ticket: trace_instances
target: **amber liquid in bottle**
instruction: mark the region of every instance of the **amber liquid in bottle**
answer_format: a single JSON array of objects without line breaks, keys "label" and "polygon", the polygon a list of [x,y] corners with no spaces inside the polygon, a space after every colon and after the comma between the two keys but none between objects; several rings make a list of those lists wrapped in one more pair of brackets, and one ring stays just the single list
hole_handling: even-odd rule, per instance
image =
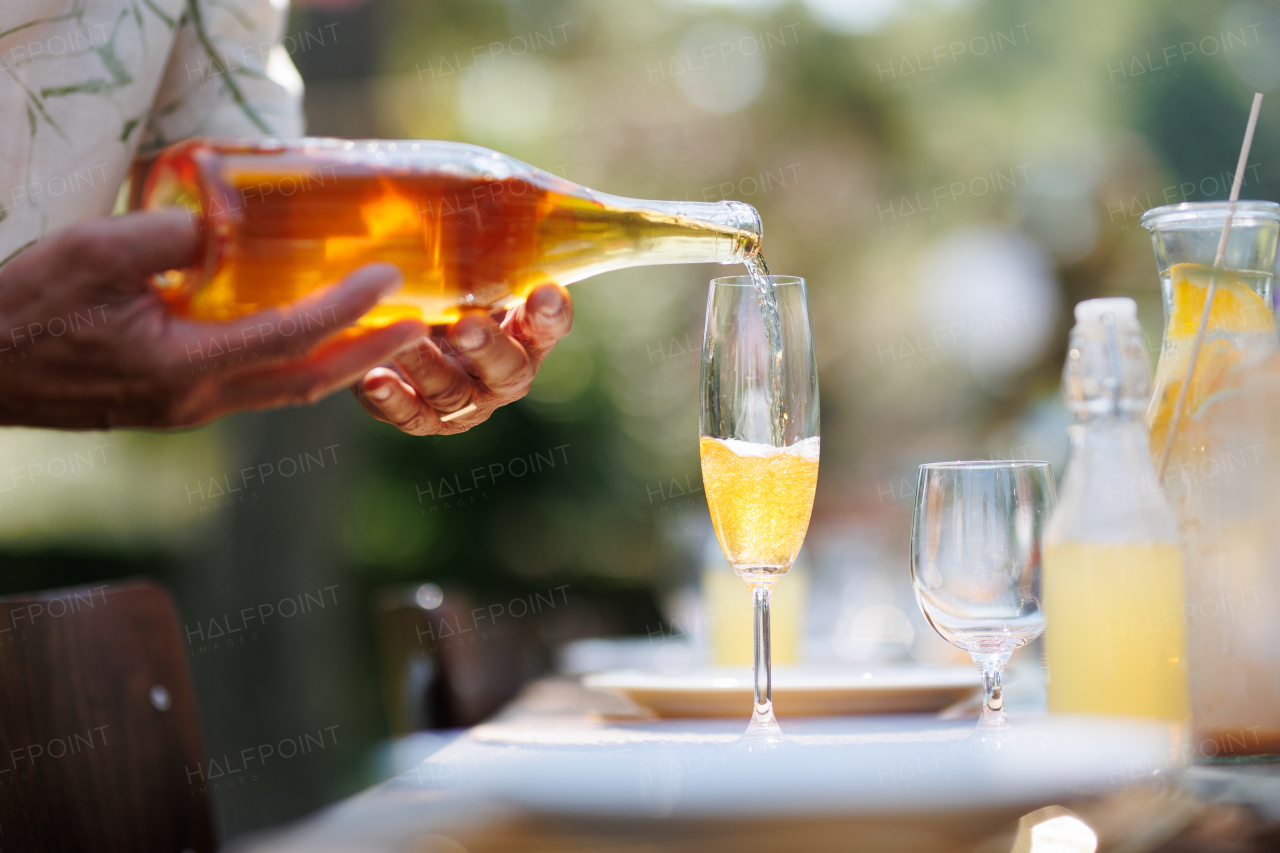
[{"label": "amber liquid in bottle", "polygon": [[491,152],[492,172],[471,146],[421,143],[468,156],[466,167],[456,168],[417,154],[417,143],[344,143],[334,140],[303,140],[291,143],[196,140],[167,148],[150,172],[143,193],[143,208],[183,205],[201,214],[209,230],[202,256],[195,268],[167,272],[158,282],[174,313],[201,319],[226,320],[292,301],[372,261],[391,262],[403,271],[405,285],[361,319],[364,325],[382,325],[408,316],[429,323],[450,323],[466,308],[495,308],[516,302],[544,281],[568,284],[608,270],[647,264],[698,261],[740,261],[759,252],[759,232],[679,214],[674,204],[638,202],[597,193]]}]

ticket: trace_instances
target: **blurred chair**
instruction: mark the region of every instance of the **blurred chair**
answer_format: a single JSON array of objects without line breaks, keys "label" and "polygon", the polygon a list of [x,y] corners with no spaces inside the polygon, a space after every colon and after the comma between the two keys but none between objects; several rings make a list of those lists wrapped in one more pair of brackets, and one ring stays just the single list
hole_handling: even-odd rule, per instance
[{"label": "blurred chair", "polygon": [[397,737],[417,730],[468,727],[483,721],[512,699],[526,683],[549,669],[549,657],[532,618],[487,618],[488,608],[477,608],[465,593],[448,589],[438,600],[420,599],[419,591],[433,584],[422,587],[399,587],[379,589],[372,598],[374,624],[377,631],[383,691],[390,733]]},{"label": "blurred chair", "polygon": [[216,848],[208,796],[201,784],[190,784],[203,759],[195,698],[176,611],[166,591],[145,581],[48,591],[0,598],[0,847],[3,851],[172,853],[212,851]]}]

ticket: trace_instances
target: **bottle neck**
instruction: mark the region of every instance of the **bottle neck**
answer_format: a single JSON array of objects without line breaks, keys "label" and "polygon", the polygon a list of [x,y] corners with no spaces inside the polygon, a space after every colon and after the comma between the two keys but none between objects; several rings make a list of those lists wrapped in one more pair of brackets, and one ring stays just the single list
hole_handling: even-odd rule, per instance
[{"label": "bottle neck", "polygon": [[1127,542],[1142,541],[1177,542],[1177,527],[1152,462],[1146,430],[1140,420],[1130,416],[1104,416],[1079,419],[1069,429],[1070,449],[1057,507],[1045,537],[1051,542],[1074,541]]},{"label": "bottle neck", "polygon": [[1096,322],[1079,322],[1072,332],[1071,345],[1063,377],[1063,396],[1075,419],[1068,431],[1071,447],[1056,509],[1047,533],[1048,542],[1091,541],[1099,542],[1176,541],[1176,527],[1152,463],[1146,428],[1141,419],[1150,385],[1150,371],[1142,344],[1141,329],[1135,320],[1120,320],[1110,317]]},{"label": "bottle neck", "polygon": [[1075,327],[1064,377],[1064,397],[1074,416],[1073,425],[1068,429],[1074,466],[1090,468],[1087,476],[1108,478],[1114,475],[1127,477],[1155,475],[1151,464],[1148,436],[1143,416],[1147,401],[1150,371],[1140,343],[1141,329],[1136,323],[1099,323]]},{"label": "bottle neck", "polygon": [[753,206],[742,202],[728,200],[716,202],[641,200],[594,192],[595,197],[610,208],[630,213],[648,227],[642,229],[642,240],[636,251],[643,265],[675,263],[712,263],[727,264],[742,263],[759,252],[763,233],[761,218]]},{"label": "bottle neck", "polygon": [[1063,398],[1078,423],[1100,418],[1138,421],[1146,407],[1151,387],[1150,368],[1144,351],[1141,326],[1133,319],[1117,322],[1110,316],[1102,321],[1077,324],[1072,331],[1068,355],[1063,374]]},{"label": "bottle neck", "polygon": [[1116,449],[1127,446],[1134,441],[1142,456],[1149,459],[1147,430],[1141,418],[1131,413],[1103,414],[1079,417],[1068,429],[1071,450],[1099,448]]},{"label": "bottle neck", "polygon": [[1135,480],[1155,479],[1155,468],[1152,462],[1147,430],[1140,416],[1133,412],[1123,410],[1104,413],[1086,413],[1078,416],[1068,429],[1070,458],[1067,472],[1068,476],[1083,477],[1093,481],[1117,482]]}]

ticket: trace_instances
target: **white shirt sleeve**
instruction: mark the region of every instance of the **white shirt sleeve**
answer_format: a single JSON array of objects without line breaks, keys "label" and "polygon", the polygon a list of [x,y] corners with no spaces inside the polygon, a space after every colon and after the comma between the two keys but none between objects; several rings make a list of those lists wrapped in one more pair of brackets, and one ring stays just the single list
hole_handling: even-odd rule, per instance
[{"label": "white shirt sleeve", "polygon": [[148,154],[178,139],[199,135],[260,136],[298,136],[304,132],[301,79],[280,42],[287,20],[287,0],[187,0],[140,144],[139,153]]},{"label": "white shirt sleeve", "polygon": [[[0,265],[44,235],[89,217],[109,215],[134,153],[151,154],[167,143],[195,135],[295,136],[303,133],[302,83],[281,41],[287,15],[287,0],[29,0],[0,0]],[[286,37],[284,43],[298,50],[298,40]]]}]

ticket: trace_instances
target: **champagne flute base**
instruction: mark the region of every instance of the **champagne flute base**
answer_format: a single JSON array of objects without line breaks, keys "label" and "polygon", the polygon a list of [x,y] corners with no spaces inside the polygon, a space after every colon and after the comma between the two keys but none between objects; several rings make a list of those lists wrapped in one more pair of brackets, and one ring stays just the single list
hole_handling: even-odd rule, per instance
[{"label": "champagne flute base", "polygon": [[778,737],[782,736],[782,731],[770,707],[767,714],[754,713],[744,734],[746,738],[763,737]]}]

